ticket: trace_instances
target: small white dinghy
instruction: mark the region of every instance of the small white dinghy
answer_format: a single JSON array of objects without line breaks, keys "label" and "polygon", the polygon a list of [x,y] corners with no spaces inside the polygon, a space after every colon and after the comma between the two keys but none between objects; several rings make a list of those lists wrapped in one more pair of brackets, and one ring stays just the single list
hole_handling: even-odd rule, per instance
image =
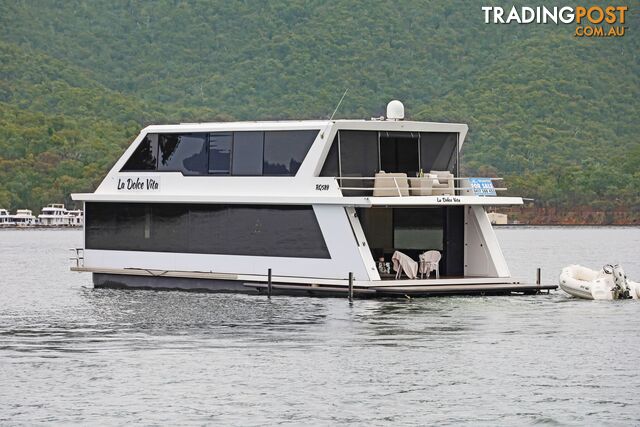
[{"label": "small white dinghy", "polygon": [[608,264],[598,271],[594,270],[578,265],[571,265],[563,269],[560,275],[559,282],[560,288],[571,295],[579,298],[601,300],[628,299],[640,299],[640,283],[634,282],[628,280],[621,266],[617,265],[613,266]]}]

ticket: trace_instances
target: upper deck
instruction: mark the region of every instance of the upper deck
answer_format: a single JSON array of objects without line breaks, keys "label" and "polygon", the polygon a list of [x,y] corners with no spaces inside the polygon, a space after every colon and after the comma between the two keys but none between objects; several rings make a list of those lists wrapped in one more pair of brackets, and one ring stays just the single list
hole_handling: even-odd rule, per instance
[{"label": "upper deck", "polygon": [[[459,176],[459,154],[468,130],[467,125],[461,124],[390,120],[321,120],[310,121],[229,122],[225,123],[186,123],[175,125],[156,125],[145,128],[116,163],[94,193],[72,195],[75,200],[87,201],[286,204],[330,204],[361,207],[381,205],[506,205],[521,204],[523,199],[516,197],[479,197],[472,190],[471,181]],[[446,172],[451,175],[435,177],[431,171]],[[384,177],[381,171],[393,174]]]}]

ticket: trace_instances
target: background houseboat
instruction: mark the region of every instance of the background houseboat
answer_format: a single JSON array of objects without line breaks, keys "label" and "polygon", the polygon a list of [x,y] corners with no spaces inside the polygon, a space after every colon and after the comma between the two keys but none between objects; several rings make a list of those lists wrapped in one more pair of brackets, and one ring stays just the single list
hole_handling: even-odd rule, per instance
[{"label": "background houseboat", "polygon": [[13,219],[8,210],[4,209],[0,209],[0,227],[10,227],[15,225]]},{"label": "background houseboat", "polygon": [[41,226],[52,227],[57,227],[70,226],[72,221],[72,217],[71,216],[63,204],[50,204],[40,210],[42,214],[38,215],[39,222]]},{"label": "background houseboat", "polygon": [[[215,123],[150,126],[143,130],[93,193],[72,195],[84,204],[85,217],[83,254],[74,270],[92,272],[95,286],[196,289],[223,291],[263,292],[270,282],[274,290],[317,294],[346,292],[350,284],[357,295],[393,295],[489,292],[493,293],[534,292],[541,288],[512,278],[485,210],[486,206],[522,205],[522,198],[497,196],[499,180],[459,177],[459,153],[469,128],[463,124],[403,121],[404,107],[397,101],[390,103],[386,119]],[[437,277],[416,276],[410,265],[399,278],[388,267],[400,252],[407,263],[417,262],[426,251],[438,251]]]},{"label": "background houseboat", "polygon": [[32,227],[36,225],[38,221],[36,217],[33,215],[31,210],[27,209],[18,209],[15,215],[12,216],[12,219],[16,227]]}]

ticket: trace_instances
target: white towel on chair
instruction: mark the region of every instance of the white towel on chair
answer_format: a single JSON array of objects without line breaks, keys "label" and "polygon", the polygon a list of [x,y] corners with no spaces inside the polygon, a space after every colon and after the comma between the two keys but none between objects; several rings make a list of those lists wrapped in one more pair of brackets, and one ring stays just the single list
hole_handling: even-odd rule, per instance
[{"label": "white towel on chair", "polygon": [[406,274],[408,278],[413,279],[417,278],[418,268],[418,263],[411,258],[407,255],[399,251],[395,251],[392,257],[393,267],[396,272],[401,270]]}]

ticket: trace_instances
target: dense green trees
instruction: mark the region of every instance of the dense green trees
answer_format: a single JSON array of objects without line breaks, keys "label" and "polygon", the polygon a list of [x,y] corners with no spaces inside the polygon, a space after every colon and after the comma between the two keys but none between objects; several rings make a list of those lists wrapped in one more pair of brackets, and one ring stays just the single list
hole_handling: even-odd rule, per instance
[{"label": "dense green trees", "polygon": [[163,122],[328,117],[345,88],[350,89],[338,116],[364,118],[381,115],[388,100],[395,98],[405,101],[409,118],[466,122],[471,129],[462,155],[469,174],[491,173],[506,177],[510,189],[550,206],[590,205],[600,209],[639,209],[640,203],[638,99],[640,95],[638,56],[638,15],[628,14],[629,33],[621,39],[583,39],[573,37],[573,25],[484,25],[481,7],[464,1],[370,3],[308,1],[132,2],[63,1],[0,2],[0,206],[6,208],[29,207],[37,211],[44,203],[67,200],[69,192],[91,190],[143,125]]}]

